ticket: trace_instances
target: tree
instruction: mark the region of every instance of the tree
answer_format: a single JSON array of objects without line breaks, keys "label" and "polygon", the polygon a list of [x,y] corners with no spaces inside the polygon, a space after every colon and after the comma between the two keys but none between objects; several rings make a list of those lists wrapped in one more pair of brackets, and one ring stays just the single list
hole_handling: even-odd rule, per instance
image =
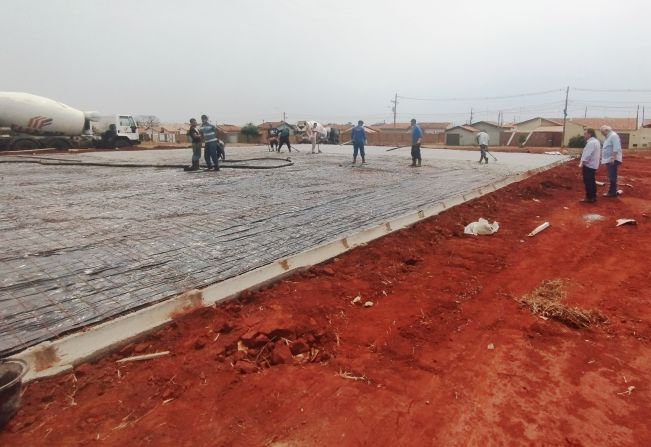
[{"label": "tree", "polygon": [[249,123],[242,127],[240,132],[246,139],[247,143],[250,142],[250,138],[253,137],[258,137],[260,134],[258,129],[253,123]]},{"label": "tree", "polygon": [[150,141],[153,141],[153,134],[154,128],[159,126],[160,122],[159,118],[153,115],[137,115],[135,119],[137,126],[146,130],[149,132]]},{"label": "tree", "polygon": [[586,141],[584,137],[580,135],[575,136],[570,138],[568,146],[571,148],[581,148],[585,147],[586,143]]},{"label": "tree", "polygon": [[135,117],[136,124],[140,127],[147,129],[159,126],[160,122],[159,118],[153,115],[139,115]]}]

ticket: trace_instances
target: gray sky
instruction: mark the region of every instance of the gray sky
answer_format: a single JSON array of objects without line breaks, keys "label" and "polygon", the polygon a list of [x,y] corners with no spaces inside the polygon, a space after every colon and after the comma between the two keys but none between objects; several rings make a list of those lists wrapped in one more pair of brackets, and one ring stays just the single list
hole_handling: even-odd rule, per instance
[{"label": "gray sky", "polygon": [[[326,122],[344,122],[362,119],[369,123],[393,120],[390,101],[395,93],[405,97],[438,99],[434,101],[399,100],[398,120],[465,122],[472,106],[475,118],[497,120],[497,112],[503,109],[505,122],[541,114],[550,117],[562,117],[564,86],[592,89],[639,89],[647,92],[602,92],[570,91],[570,116],[583,116],[587,104],[589,116],[635,116],[636,104],[646,105],[646,116],[651,119],[651,39],[649,34],[650,0],[562,0],[533,1],[515,0],[469,0],[453,2],[364,0],[323,2],[284,0],[267,1],[77,0],[0,1],[3,41],[0,50],[0,91],[24,91],[49,97],[83,110],[156,115],[164,121],[185,121],[206,112],[215,121],[238,124],[280,119],[285,111],[290,122],[309,118]],[[483,98],[554,90],[552,93],[507,99],[440,100],[447,98]]]}]

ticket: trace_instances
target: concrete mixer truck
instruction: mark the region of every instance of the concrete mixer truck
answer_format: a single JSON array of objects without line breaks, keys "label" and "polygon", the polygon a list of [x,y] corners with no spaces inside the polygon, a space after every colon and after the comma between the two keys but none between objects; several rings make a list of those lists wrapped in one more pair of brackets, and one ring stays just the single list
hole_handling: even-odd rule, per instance
[{"label": "concrete mixer truck", "polygon": [[107,130],[111,124],[115,124],[117,134],[116,147],[123,147],[139,144],[139,137],[135,121],[131,115],[101,115],[96,112],[83,112],[51,99],[20,92],[0,92],[0,150],[25,150],[43,148],[69,149],[75,147],[96,147],[101,139],[101,134]]}]

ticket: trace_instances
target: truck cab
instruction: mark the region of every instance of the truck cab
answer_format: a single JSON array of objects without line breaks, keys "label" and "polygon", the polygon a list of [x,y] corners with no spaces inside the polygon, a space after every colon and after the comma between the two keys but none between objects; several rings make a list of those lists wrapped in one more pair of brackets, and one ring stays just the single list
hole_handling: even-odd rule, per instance
[{"label": "truck cab", "polygon": [[99,139],[103,133],[107,131],[110,125],[114,124],[116,128],[118,139],[118,147],[136,145],[140,143],[139,135],[135,120],[132,115],[124,115],[117,114],[113,115],[101,115],[93,118],[91,125],[92,127],[93,134]]}]

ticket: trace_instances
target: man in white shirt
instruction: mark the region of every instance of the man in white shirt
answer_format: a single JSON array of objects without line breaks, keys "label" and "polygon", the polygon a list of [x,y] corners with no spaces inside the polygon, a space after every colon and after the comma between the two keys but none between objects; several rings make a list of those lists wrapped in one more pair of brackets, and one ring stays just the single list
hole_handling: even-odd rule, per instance
[{"label": "man in white shirt", "polygon": [[485,159],[486,165],[488,162],[488,158],[486,155],[487,150],[489,142],[489,136],[485,131],[481,130],[477,135],[477,140],[480,147],[481,155],[479,163],[480,165]]},{"label": "man in white shirt", "polygon": [[602,148],[602,158],[601,163],[606,165],[610,185],[608,192],[603,194],[606,197],[617,197],[617,175],[618,167],[622,162],[622,151],[620,137],[608,126],[601,126],[600,131],[605,138]]},{"label": "man in white shirt", "polygon": [[583,180],[586,192],[585,199],[580,202],[593,203],[596,201],[596,192],[597,188],[595,178],[601,156],[601,145],[598,139],[596,138],[595,129],[587,128],[584,133],[584,137],[586,140],[586,144],[583,150],[579,165],[582,170]]}]

